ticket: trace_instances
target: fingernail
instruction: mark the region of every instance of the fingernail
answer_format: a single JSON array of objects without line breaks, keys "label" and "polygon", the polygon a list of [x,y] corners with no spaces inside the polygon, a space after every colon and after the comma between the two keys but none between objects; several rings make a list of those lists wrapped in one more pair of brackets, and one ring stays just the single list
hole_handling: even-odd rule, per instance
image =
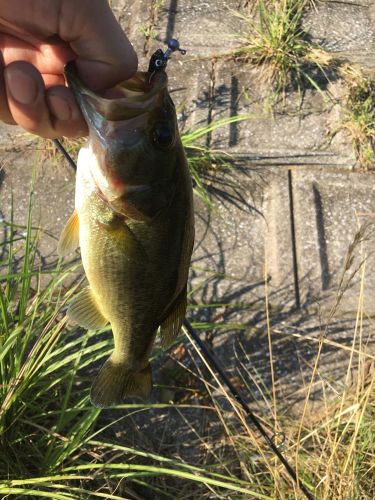
[{"label": "fingernail", "polygon": [[47,96],[47,100],[50,111],[56,119],[63,121],[69,121],[72,117],[72,110],[68,102],[64,99],[56,95],[50,94]]},{"label": "fingernail", "polygon": [[14,100],[24,105],[29,105],[35,102],[37,98],[38,94],[38,87],[36,83],[33,78],[21,71],[14,69],[10,71],[5,70],[5,76],[7,87],[8,92],[10,92]]}]

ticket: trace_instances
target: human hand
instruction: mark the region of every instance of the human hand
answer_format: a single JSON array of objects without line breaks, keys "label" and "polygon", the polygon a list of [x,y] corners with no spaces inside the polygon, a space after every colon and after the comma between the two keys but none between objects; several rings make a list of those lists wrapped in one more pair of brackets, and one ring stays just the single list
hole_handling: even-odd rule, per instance
[{"label": "human hand", "polygon": [[104,90],[133,75],[137,68],[137,57],[132,47],[115,18],[106,0],[0,0],[0,69],[4,76],[0,80],[0,120],[12,124],[17,124],[28,131],[47,138],[62,136],[73,137],[86,135],[87,127],[71,91],[65,85],[64,66],[69,60],[76,59],[78,70],[83,81],[93,90]]}]

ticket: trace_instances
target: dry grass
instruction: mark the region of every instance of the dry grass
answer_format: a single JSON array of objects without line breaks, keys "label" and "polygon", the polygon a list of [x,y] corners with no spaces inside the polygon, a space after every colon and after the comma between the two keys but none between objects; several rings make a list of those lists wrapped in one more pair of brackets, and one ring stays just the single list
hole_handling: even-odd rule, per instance
[{"label": "dry grass", "polygon": [[325,69],[333,63],[332,58],[328,52],[308,41],[308,37],[302,26],[303,12],[310,3],[304,0],[278,0],[274,2],[267,2],[260,0],[257,5],[259,14],[257,18],[252,15],[237,14],[248,24],[248,30],[240,37],[241,47],[234,52],[237,57],[245,59],[260,67],[260,75],[262,79],[272,84],[276,95],[284,94],[287,86],[291,85],[299,90],[303,89],[306,84],[320,91],[319,85],[311,75],[311,68],[316,68],[325,76]]},{"label": "dry grass", "polygon": [[[316,318],[316,331],[308,335],[303,328],[294,329],[296,318],[291,315],[280,328],[272,326],[273,312],[269,308],[267,281],[265,285],[265,322],[263,326],[264,338],[261,371],[258,371],[251,352],[241,345],[235,358],[231,363],[235,366],[233,378],[244,394],[258,395],[252,405],[270,435],[278,436],[284,454],[297,472],[299,479],[315,498],[347,500],[352,498],[373,499],[375,492],[375,351],[371,340],[374,324],[366,315],[365,305],[366,271],[366,242],[372,227],[366,225],[359,228],[348,248],[335,299],[323,318]],[[190,361],[222,425],[226,447],[226,457],[230,462],[230,470],[258,485],[262,494],[275,498],[305,498],[293,484],[282,465],[277,461],[262,439],[247,420],[236,402],[197,350],[190,354]],[[281,353],[293,340],[300,343],[299,351],[302,357],[309,351],[314,353],[301,375],[297,390],[286,399],[285,394],[291,374],[279,381],[276,367]],[[348,332],[348,343],[336,341],[331,332],[339,320],[340,306],[347,293],[354,285],[358,291],[358,305],[352,333]],[[211,450],[214,442],[201,433],[200,437]],[[299,403],[290,411],[287,406],[298,399]],[[339,361],[339,367],[333,375],[332,367]],[[219,325],[207,325],[208,330]],[[226,360],[231,359],[228,351]],[[226,463],[224,454],[222,464]]]},{"label": "dry grass", "polygon": [[[62,286],[63,270],[56,272],[46,290],[31,287],[31,279],[37,279],[40,272],[34,261],[37,241],[33,235],[30,216],[25,236],[16,232],[11,221],[7,226],[9,233],[3,254],[0,309],[0,377],[0,435],[2,442],[0,453],[0,494],[70,499],[101,496],[108,498],[142,498],[144,493],[159,498],[193,499],[198,498],[304,498],[248,420],[241,409],[192,343],[181,338],[182,352],[172,351],[171,356],[180,369],[178,376],[167,376],[164,393],[172,395],[174,402],[121,405],[110,414],[90,408],[88,390],[91,381],[83,368],[91,363],[93,356],[105,357],[111,349],[110,336],[78,332],[66,328],[63,311],[72,294]],[[243,392],[254,395],[253,408],[270,435],[274,434],[288,460],[296,469],[299,479],[315,497],[325,499],[374,498],[375,440],[374,353],[367,339],[374,325],[365,312],[366,255],[363,250],[368,228],[361,228],[349,248],[335,301],[316,335],[292,331],[293,317],[277,329],[273,325],[267,287],[265,293],[264,309],[267,319],[261,333],[266,340],[261,373],[257,371],[251,360],[251,352],[245,351],[233,360],[236,370],[232,378]],[[306,349],[316,352],[299,384],[298,394],[303,400],[293,413],[286,411],[287,402],[282,389],[288,381],[281,382],[275,369],[280,351],[279,337],[300,341],[302,357]],[[358,308],[350,346],[335,341],[330,335],[341,301],[354,279],[359,277]],[[322,357],[327,348],[346,365],[341,380],[332,380]],[[27,251],[20,271],[13,268],[14,244],[19,244],[19,238]],[[196,327],[208,332],[232,326],[224,318],[215,322],[197,323]],[[154,363],[166,356],[156,349]],[[231,329],[249,328],[236,324]],[[135,417],[145,415],[140,421]]]},{"label": "dry grass", "polygon": [[355,154],[360,168],[367,171],[375,168],[375,78],[363,76],[360,70],[349,66],[343,66],[342,73],[348,85],[348,91],[345,114],[343,124],[344,129],[348,132],[352,140]]}]

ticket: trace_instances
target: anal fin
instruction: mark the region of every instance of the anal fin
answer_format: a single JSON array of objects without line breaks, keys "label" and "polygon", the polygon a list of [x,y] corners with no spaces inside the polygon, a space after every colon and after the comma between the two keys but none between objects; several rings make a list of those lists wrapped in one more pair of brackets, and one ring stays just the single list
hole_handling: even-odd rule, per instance
[{"label": "anal fin", "polygon": [[101,313],[98,308],[90,287],[86,287],[70,304],[67,313],[68,317],[86,329],[98,329],[103,328],[108,324],[108,320]]},{"label": "anal fin", "polygon": [[76,209],[68,220],[61,234],[58,245],[58,254],[61,258],[74,251],[79,245],[79,222],[78,215]]},{"label": "anal fin", "polygon": [[167,348],[174,340],[177,336],[181,328],[183,321],[185,317],[187,304],[187,292],[186,287],[180,294],[173,305],[173,306],[167,317],[160,326],[161,343],[163,348]]}]

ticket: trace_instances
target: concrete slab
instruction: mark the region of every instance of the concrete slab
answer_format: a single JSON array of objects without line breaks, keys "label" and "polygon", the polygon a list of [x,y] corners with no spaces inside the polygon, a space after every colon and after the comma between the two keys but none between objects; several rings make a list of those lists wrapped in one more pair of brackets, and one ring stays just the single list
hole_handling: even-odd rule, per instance
[{"label": "concrete slab", "polygon": [[[1,216],[6,220],[10,220],[11,202],[11,196],[13,195],[14,218],[15,224],[26,225],[27,221],[28,206],[33,170],[37,172],[33,196],[33,221],[36,226],[41,228],[43,232],[40,236],[40,254],[44,262],[53,262],[57,256],[57,242],[62,229],[74,208],[74,199],[75,177],[71,168],[63,161],[50,160],[46,159],[46,155],[37,150],[37,143],[29,138],[25,140],[25,134],[22,133],[23,143],[19,140],[17,149],[9,149],[1,153],[1,159],[3,167],[3,174],[0,189],[1,200],[0,207]],[[14,126],[15,137],[18,130]]]},{"label": "concrete slab", "polygon": [[145,0],[136,0],[131,2],[127,0],[113,0],[111,4],[116,17],[136,50],[139,59],[140,69],[141,69],[147,58],[146,36],[144,35],[152,29],[151,16],[153,2],[149,2]]},{"label": "concrete slab", "polygon": [[[252,323],[255,317],[263,317],[265,310],[265,296],[267,292],[270,306],[273,310],[289,310],[295,306],[295,297],[293,271],[293,256],[291,246],[291,227],[289,213],[280,210],[280,200],[288,204],[288,189],[287,170],[277,167],[251,167],[245,161],[241,167],[237,166],[225,173],[217,172],[211,189],[215,203],[214,209],[210,211],[200,200],[196,204],[196,224],[197,236],[193,256],[191,277],[190,281],[192,302],[199,304],[221,304],[228,322],[242,324]],[[220,310],[208,307],[206,311],[199,310],[195,317],[209,321],[218,316]]]},{"label": "concrete slab", "polygon": [[290,213],[291,212],[288,174],[288,170],[275,167],[272,179],[270,180],[264,195],[264,205],[263,210],[267,226],[267,230],[264,241],[264,249],[268,274],[270,279],[269,287],[272,296],[275,296],[275,300],[280,306],[290,309],[298,305],[299,300],[296,296],[295,286],[296,287],[294,272],[295,270],[292,241],[292,229]]},{"label": "concrete slab", "polygon": [[269,85],[261,81],[259,71],[250,65],[239,65],[235,62],[218,61],[215,67],[215,90],[213,102],[212,120],[243,114],[253,115],[249,120],[232,124],[215,130],[212,135],[212,146],[236,154],[247,154],[249,159],[268,161],[273,163],[314,164],[323,163],[327,166],[351,166],[355,164],[352,147],[344,133],[338,133],[330,140],[330,132],[339,130],[342,118],[341,114],[342,110],[337,98],[342,97],[344,90],[341,82],[332,82],[321,86],[321,92],[308,88],[303,95],[294,94],[287,96],[284,104],[276,107],[273,114],[264,107],[270,95]]},{"label": "concrete slab", "polygon": [[351,61],[375,68],[375,37],[374,6],[372,0],[350,1],[347,0],[338,2],[334,1],[315,2],[315,9],[310,9],[304,19],[304,28],[308,33],[311,38],[312,42],[316,43],[340,56],[344,57]]},{"label": "concrete slab", "polygon": [[207,125],[210,110],[211,100],[210,92],[211,84],[212,65],[210,61],[200,61],[184,60],[182,56],[177,55],[174,59],[170,61],[168,68],[168,77],[170,94],[175,104],[179,124],[180,132],[185,133],[198,127],[203,127]]},{"label": "concrete slab", "polygon": [[[184,15],[184,9],[190,8],[184,4],[180,5],[177,1],[149,2],[142,0],[137,0],[131,3],[120,0],[115,0],[113,4],[114,11],[124,30],[133,44],[139,58],[139,69],[143,71],[147,70],[150,57],[154,51],[159,48],[166,49],[166,41],[174,36],[179,38],[183,47],[187,50],[187,55],[175,54],[170,61],[168,67],[169,88],[173,99],[175,103],[181,130],[187,130],[194,126],[204,126],[207,122],[209,100],[211,72],[211,60],[194,60],[195,50],[195,41],[190,36],[189,27],[184,28],[183,32],[175,34],[175,20]],[[198,10],[204,7],[198,6]]]},{"label": "concrete slab", "polygon": [[[373,299],[375,292],[374,256],[372,250],[374,243],[373,223],[375,215],[375,178],[373,174],[367,174],[339,171],[332,172],[322,168],[312,170],[292,169],[292,184],[294,204],[294,215],[299,283],[302,305],[316,303],[325,310],[329,309],[336,299],[349,250],[351,254],[351,265],[345,272],[341,290],[345,289],[345,293],[340,302],[340,312],[347,314],[356,314],[361,283],[363,279],[365,289],[364,306],[367,314],[375,314],[375,303]],[[290,214],[289,200],[282,194],[274,192],[273,201],[278,208],[277,213],[279,218],[286,220]],[[282,259],[272,259],[276,263],[277,275],[281,281],[290,277],[290,266],[285,266]],[[276,226],[275,241],[285,241],[284,225]],[[365,233],[360,238],[357,233],[362,225],[368,226]],[[360,267],[365,259],[365,267]]]},{"label": "concrete slab", "polygon": [[[207,47],[200,46],[203,33],[220,33],[210,25],[217,20],[218,12],[225,18],[227,29],[244,30],[245,26],[234,14],[238,4],[210,2],[198,6],[193,2],[181,4],[176,0],[157,7],[157,14],[153,16],[151,6],[139,0],[131,7],[125,3],[117,11],[124,27],[133,37],[141,55],[140,65],[146,66],[152,50],[161,45],[161,41],[177,34],[188,52],[186,57],[175,55],[168,68],[171,90],[178,110],[181,129],[189,129],[217,119],[242,113],[251,113],[255,116],[252,120],[223,127],[213,132],[211,143],[213,147],[227,150],[234,154],[245,155],[247,159],[267,163],[320,164],[339,166],[353,166],[355,162],[352,147],[344,134],[338,132],[330,142],[329,133],[340,128],[341,108],[337,102],[343,93],[342,84],[333,81],[326,87],[322,84],[322,94],[313,89],[307,90],[303,98],[294,94],[287,97],[285,109],[270,116],[265,114],[265,104],[270,90],[269,85],[260,82],[259,69],[249,65],[226,60],[207,60],[216,52],[211,50],[217,42],[207,35]],[[148,51],[144,51],[145,39],[141,32],[151,18],[158,41],[153,41]],[[221,26],[220,30],[222,54],[227,31]],[[205,55],[206,60],[193,61],[189,58],[193,56]],[[132,23],[129,15],[130,10],[135,13]],[[302,110],[297,110],[302,101]],[[236,26],[231,26],[234,18]],[[222,12],[229,12],[226,17]]]},{"label": "concrete slab", "polygon": [[170,0],[168,9],[164,10],[160,17],[158,30],[161,34],[162,38],[167,39],[174,37],[179,39],[183,47],[188,50],[189,57],[195,57],[200,56],[208,58],[224,52],[230,48],[238,46],[238,35],[245,30],[245,22],[235,15],[239,8],[239,2],[235,0],[208,0],[204,2],[197,2],[193,0]]},{"label": "concrete slab", "polygon": [[210,188],[215,205],[211,211],[201,200],[196,199],[196,243],[193,256],[191,288],[197,290],[192,296],[197,303],[250,304],[264,296],[264,261],[263,240],[266,230],[266,223],[263,212],[263,194],[267,176],[265,171],[243,167],[234,166],[229,172],[216,174],[217,180]]},{"label": "concrete slab", "polygon": [[14,126],[10,126],[0,121],[0,154],[6,151],[12,150],[19,148],[19,143],[24,141],[24,133],[18,128]]}]

